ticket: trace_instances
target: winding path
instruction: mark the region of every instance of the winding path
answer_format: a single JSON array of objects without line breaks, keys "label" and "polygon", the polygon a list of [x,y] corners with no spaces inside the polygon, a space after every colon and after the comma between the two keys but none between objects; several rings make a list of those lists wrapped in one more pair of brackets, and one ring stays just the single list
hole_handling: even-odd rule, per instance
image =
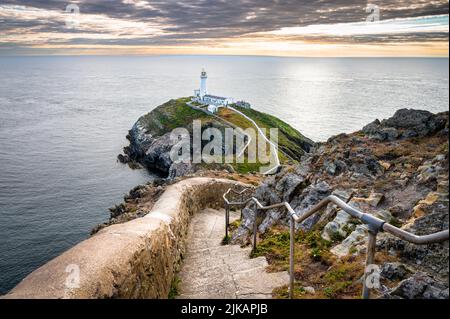
[{"label": "winding path", "polygon": [[230,106],[227,107],[227,108],[237,113],[245,118],[251,122],[257,129],[259,133],[266,141],[271,147],[275,158],[276,163],[275,163],[274,167],[270,168],[265,172],[262,174],[267,175],[276,174],[278,169],[281,164],[280,163],[278,152],[278,147],[273,142],[269,140],[262,130],[255,121],[246,115],[242,112]]},{"label": "winding path", "polygon": [[[246,115],[242,112],[228,105],[227,108],[238,114],[242,116],[253,124],[258,131],[259,135],[263,137],[270,146],[272,150],[272,154],[274,154],[275,161],[275,165],[267,170],[267,171],[262,174],[269,175],[276,174],[281,164],[280,163],[278,151],[278,146],[274,144],[271,140],[269,140],[262,130],[255,121]],[[206,114],[214,116],[224,121],[234,127],[235,125],[216,115],[199,107],[193,106],[192,101],[185,103],[193,109],[201,111],[206,113]],[[239,158],[241,156],[251,143],[251,136],[248,135],[248,140],[246,144],[239,153],[238,156]],[[202,105],[205,106],[207,105]]]},{"label": "winding path", "polygon": [[[189,228],[187,250],[179,277],[180,281],[180,299],[271,299],[273,289],[288,284],[289,276],[287,272],[273,273],[267,273],[265,269],[268,265],[266,259],[262,257],[249,259],[250,248],[243,249],[239,246],[233,245],[220,245],[224,235],[225,220],[224,222],[225,210],[206,209],[193,216]],[[231,212],[231,219],[236,221],[239,217],[239,213]]]}]

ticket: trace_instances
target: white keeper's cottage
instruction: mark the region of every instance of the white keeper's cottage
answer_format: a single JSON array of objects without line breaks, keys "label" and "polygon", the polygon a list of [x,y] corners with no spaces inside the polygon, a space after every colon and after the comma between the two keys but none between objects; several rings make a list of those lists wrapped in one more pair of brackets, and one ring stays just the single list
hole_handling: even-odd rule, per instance
[{"label": "white keeper's cottage", "polygon": [[220,107],[226,107],[234,101],[230,98],[222,97],[213,95],[209,95],[207,89],[207,74],[204,69],[201,73],[201,84],[199,90],[195,90],[194,95],[194,100],[197,102],[208,105],[208,111],[213,112],[211,113],[216,113]]}]

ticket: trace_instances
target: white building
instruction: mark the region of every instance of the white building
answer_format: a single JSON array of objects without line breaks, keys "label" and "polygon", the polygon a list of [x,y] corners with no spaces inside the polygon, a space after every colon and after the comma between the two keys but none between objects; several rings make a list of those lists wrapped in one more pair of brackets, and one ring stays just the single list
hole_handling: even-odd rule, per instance
[{"label": "white building", "polygon": [[195,96],[194,100],[200,103],[208,105],[208,111],[213,112],[211,113],[216,113],[220,107],[225,107],[233,103],[233,100],[230,98],[223,97],[211,95],[208,94],[207,87],[207,74],[204,69],[201,74],[201,84],[199,90],[195,90],[194,95]]}]

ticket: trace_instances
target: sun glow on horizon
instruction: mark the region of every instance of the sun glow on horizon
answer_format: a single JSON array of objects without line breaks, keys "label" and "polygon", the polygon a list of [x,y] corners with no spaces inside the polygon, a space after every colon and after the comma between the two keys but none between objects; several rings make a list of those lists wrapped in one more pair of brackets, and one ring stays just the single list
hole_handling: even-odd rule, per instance
[{"label": "sun glow on horizon", "polygon": [[[312,24],[300,26],[280,27],[270,31],[255,31],[229,36],[216,37],[193,30],[182,34],[169,19],[132,20],[124,16],[111,17],[104,14],[81,14],[77,21],[77,26],[70,29],[64,27],[68,16],[66,12],[18,5],[0,5],[0,21],[11,21],[17,24],[30,25],[30,27],[17,27],[0,33],[0,55],[16,54],[21,55],[64,55],[103,54],[111,55],[192,54],[225,55],[254,55],[324,57],[397,57],[448,57],[449,47],[448,39],[449,25],[449,15],[445,14],[431,16],[409,17],[381,20],[377,22],[353,22],[322,24]],[[148,2],[139,0],[128,0],[122,2],[139,8],[154,9]],[[254,11],[245,16],[245,20],[251,21],[257,18],[258,12]],[[336,11],[323,11],[323,14]],[[349,10],[347,6],[340,10]]]}]

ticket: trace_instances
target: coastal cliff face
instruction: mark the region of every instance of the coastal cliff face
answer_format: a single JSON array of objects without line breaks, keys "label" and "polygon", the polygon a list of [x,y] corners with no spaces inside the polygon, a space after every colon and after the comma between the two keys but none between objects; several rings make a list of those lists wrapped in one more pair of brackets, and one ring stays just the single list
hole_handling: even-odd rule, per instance
[{"label": "coastal cliff face", "polygon": [[[255,195],[264,206],[286,201],[301,215],[331,193],[338,196],[363,212],[372,214],[394,225],[420,235],[428,234],[448,229],[449,224],[448,169],[448,112],[439,114],[405,109],[397,112],[392,118],[371,123],[358,132],[331,137],[326,143],[319,144],[309,153],[302,157],[300,164],[284,168],[278,175],[267,178],[256,191]],[[296,298],[357,298],[360,294],[367,238],[367,228],[331,204],[323,212],[308,219],[302,224],[297,226],[298,234],[296,245],[300,255],[296,259],[296,277],[300,283],[296,288]],[[381,268],[381,285],[376,294],[383,298],[448,298],[448,243],[419,246],[410,244],[386,234],[379,234],[377,244],[377,263]],[[273,209],[258,216],[260,239],[260,246],[256,254],[268,257],[273,271],[287,270],[288,244],[288,230],[289,218],[284,210]],[[247,243],[256,215],[250,205],[243,212],[244,218],[231,240],[235,243]]]},{"label": "coastal cliff face", "polygon": [[194,120],[201,120],[204,127],[216,127],[223,132],[226,126],[216,121],[210,116],[200,111],[189,108],[186,104],[189,99],[182,99],[178,100],[172,100],[160,106],[153,111],[141,117],[134,125],[127,137],[131,144],[123,150],[126,155],[119,155],[119,161],[126,163],[132,163],[139,164],[151,171],[158,173],[165,177],[173,178],[185,175],[189,173],[193,173],[196,169],[193,165],[185,164],[174,164],[170,157],[170,151],[175,144],[170,138],[172,130],[179,127],[187,128],[192,133]]},{"label": "coastal cliff face", "polygon": [[[227,114],[222,117],[207,113],[191,107],[185,104],[190,101],[187,97],[182,99],[172,100],[158,107],[138,120],[130,131],[127,137],[131,144],[124,149],[124,154],[118,157],[121,162],[128,163],[132,166],[142,166],[153,172],[159,173],[164,177],[172,179],[194,173],[200,170],[225,169],[231,172],[248,173],[257,170],[258,166],[227,164],[222,165],[190,164],[174,164],[170,157],[170,151],[175,144],[170,138],[172,130],[178,128],[186,128],[190,133],[192,142],[193,120],[200,120],[202,124],[201,128],[202,132],[208,128],[215,128],[222,132],[222,136],[225,136],[225,129],[239,127],[246,129],[248,124],[236,115]],[[256,120],[261,127],[270,128],[278,128],[280,140],[279,147],[291,160],[297,160],[313,146],[313,142],[288,125],[275,117],[253,110],[241,110]],[[207,140],[202,142],[206,144]]]}]

